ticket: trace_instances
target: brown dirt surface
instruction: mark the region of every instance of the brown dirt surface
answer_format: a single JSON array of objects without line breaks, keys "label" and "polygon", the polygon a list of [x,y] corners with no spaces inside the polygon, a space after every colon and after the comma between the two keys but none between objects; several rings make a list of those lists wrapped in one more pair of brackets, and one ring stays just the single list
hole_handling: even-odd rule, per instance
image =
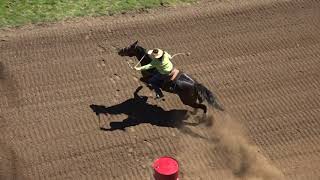
[{"label": "brown dirt surface", "polygon": [[[299,180],[318,180],[320,176],[320,71],[320,0],[300,0],[296,1],[284,0],[275,1],[269,0],[262,1],[250,0],[240,3],[236,0],[220,1],[205,1],[186,6],[162,8],[139,13],[129,13],[112,17],[86,18],[38,26],[26,26],[21,28],[0,30],[0,156],[0,179],[122,179],[151,179],[153,171],[150,166],[156,158],[166,155],[175,157],[180,162],[180,179],[205,180],[235,179],[266,180],[282,179]],[[116,48],[123,47],[135,41],[139,40],[141,45],[147,48],[160,47],[173,54],[179,52],[190,52],[191,56],[177,56],[173,61],[177,67],[192,75],[215,93],[226,108],[226,112],[211,111],[204,121],[211,122],[211,126],[203,124],[196,126],[191,125],[202,115],[190,116],[186,110],[192,110],[181,103],[177,96],[166,93],[166,101],[155,101],[151,98],[149,89],[145,87],[139,91],[139,98],[134,98],[133,92],[143,83],[137,80],[139,74],[130,69],[125,61],[133,58],[117,56]],[[99,127],[107,129],[111,126],[120,128],[126,125],[125,130],[103,131]],[[185,125],[175,126],[182,121]]]}]

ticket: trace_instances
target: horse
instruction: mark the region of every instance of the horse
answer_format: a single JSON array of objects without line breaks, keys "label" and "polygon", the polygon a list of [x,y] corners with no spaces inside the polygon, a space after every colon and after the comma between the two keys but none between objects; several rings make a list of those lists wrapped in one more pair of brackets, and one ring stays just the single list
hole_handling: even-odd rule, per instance
[{"label": "horse", "polygon": [[[202,103],[205,101],[211,106],[221,111],[224,111],[224,107],[219,103],[217,97],[207,88],[189,75],[179,70],[175,69],[170,75],[170,79],[162,83],[163,84],[161,89],[167,92],[172,93],[178,95],[183,104],[194,108],[194,113],[196,113],[198,109],[202,109],[204,114],[208,113],[207,112],[207,106]],[[148,64],[153,60],[147,53],[146,49],[138,45],[138,40],[132,44],[128,46],[121,49],[118,48],[118,55],[122,56],[135,57],[140,62],[141,66]],[[156,72],[155,68],[144,71],[141,71],[142,75],[141,81],[147,83],[149,78]]]}]

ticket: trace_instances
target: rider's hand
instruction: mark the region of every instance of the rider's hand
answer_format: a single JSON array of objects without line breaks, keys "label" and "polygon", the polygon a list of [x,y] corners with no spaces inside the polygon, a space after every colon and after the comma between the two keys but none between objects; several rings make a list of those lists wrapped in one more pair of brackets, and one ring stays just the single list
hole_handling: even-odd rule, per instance
[{"label": "rider's hand", "polygon": [[140,70],[142,69],[139,67],[134,67],[134,69],[139,71]]}]

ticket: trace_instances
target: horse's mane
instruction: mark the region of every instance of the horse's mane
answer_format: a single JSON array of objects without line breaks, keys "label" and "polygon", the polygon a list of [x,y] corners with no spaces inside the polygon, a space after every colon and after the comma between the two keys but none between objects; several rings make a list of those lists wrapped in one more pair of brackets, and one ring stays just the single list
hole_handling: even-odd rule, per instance
[{"label": "horse's mane", "polygon": [[144,59],[141,61],[141,65],[145,65],[151,62],[152,60],[147,53],[145,48],[142,47],[138,45],[136,46],[137,50],[137,54],[136,57],[138,61],[145,55]]}]

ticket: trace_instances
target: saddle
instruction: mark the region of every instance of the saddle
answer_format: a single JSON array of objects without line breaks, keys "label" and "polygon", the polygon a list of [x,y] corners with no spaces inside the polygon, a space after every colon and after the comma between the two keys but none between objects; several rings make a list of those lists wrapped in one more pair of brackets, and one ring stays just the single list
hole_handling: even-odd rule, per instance
[{"label": "saddle", "polygon": [[170,79],[170,81],[174,81],[178,75],[180,71],[178,69],[174,68],[169,75]]},{"label": "saddle", "polygon": [[176,87],[175,82],[178,76],[180,71],[178,69],[174,68],[168,76],[169,78],[163,82],[162,87],[162,89],[165,89],[170,92],[174,92],[175,88]]},{"label": "saddle", "polygon": [[195,82],[191,77],[184,73],[181,73],[179,69],[174,68],[168,76],[169,78],[163,82],[162,87],[163,90],[168,90],[166,91],[173,92],[173,94],[176,90],[176,87],[179,86],[180,88],[184,88],[187,86],[193,86]]}]

